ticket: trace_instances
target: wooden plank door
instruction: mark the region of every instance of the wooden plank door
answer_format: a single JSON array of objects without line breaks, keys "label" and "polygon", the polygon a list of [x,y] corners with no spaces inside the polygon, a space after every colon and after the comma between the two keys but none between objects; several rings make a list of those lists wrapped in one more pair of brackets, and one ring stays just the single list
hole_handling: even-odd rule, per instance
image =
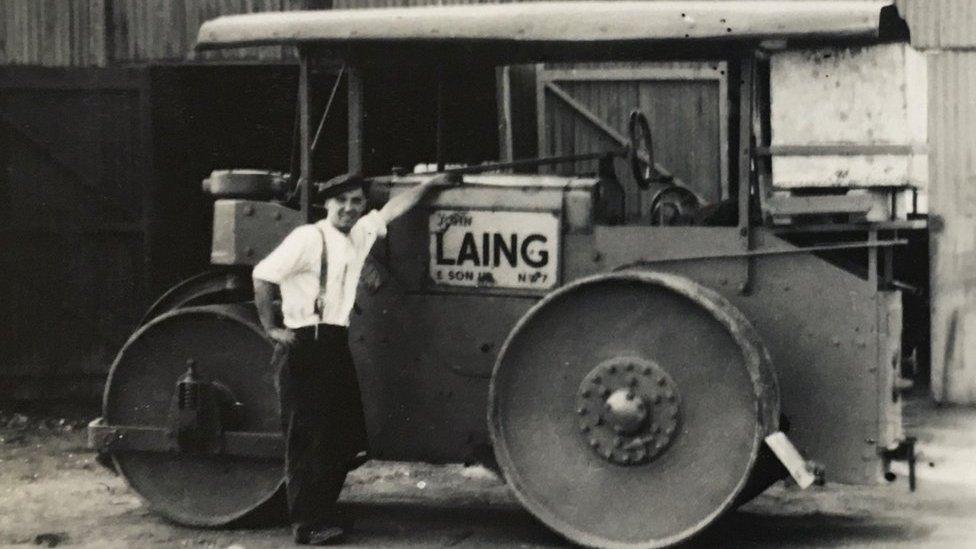
[{"label": "wooden plank door", "polygon": [[56,377],[63,380],[100,379],[146,305],[152,191],[151,140],[148,71],[143,69],[63,69],[7,68],[0,70],[0,240],[3,251],[0,261],[0,344],[5,350],[0,381]]},{"label": "wooden plank door", "polygon": [[[638,109],[647,116],[652,129],[655,161],[711,204],[729,196],[728,133],[729,129],[727,67],[725,62],[682,62],[678,63],[599,63],[540,65],[536,67],[536,104],[538,149],[540,156],[559,156],[618,149],[627,144],[627,125],[631,111]],[[629,215],[639,215],[640,193],[632,181],[626,181]],[[596,162],[560,165],[555,173],[596,173]]]}]

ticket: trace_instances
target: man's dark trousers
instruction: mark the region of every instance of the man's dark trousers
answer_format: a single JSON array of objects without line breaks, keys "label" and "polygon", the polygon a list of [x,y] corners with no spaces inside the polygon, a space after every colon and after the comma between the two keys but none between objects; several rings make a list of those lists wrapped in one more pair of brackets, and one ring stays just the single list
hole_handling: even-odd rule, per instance
[{"label": "man's dark trousers", "polygon": [[281,407],[282,427],[286,437],[286,478],[287,498],[291,522],[302,527],[325,527],[339,524],[336,503],[348,471],[348,465],[359,452],[368,449],[359,385],[348,344],[347,328],[320,323],[317,332],[315,326],[295,329],[296,342],[289,346],[276,344],[273,361],[278,373],[278,385]]}]

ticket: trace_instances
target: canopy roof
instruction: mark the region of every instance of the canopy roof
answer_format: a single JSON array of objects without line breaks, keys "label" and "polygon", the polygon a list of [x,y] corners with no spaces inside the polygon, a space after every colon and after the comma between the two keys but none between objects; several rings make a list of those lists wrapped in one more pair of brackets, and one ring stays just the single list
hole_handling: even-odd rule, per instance
[{"label": "canopy roof", "polygon": [[680,47],[779,40],[809,42],[848,42],[884,39],[885,27],[905,28],[890,2],[866,1],[751,1],[631,1],[541,2],[368,9],[276,12],[226,16],[203,23],[196,46],[201,49],[264,45],[313,45],[349,51],[412,47],[495,57],[503,53],[542,60],[567,48],[623,45],[640,48],[665,45]]}]

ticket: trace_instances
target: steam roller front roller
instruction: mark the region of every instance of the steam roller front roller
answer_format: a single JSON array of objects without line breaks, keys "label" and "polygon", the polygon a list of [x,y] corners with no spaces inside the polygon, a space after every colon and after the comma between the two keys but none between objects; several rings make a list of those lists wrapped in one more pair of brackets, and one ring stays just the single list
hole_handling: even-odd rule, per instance
[{"label": "steam roller front roller", "polygon": [[626,271],[578,280],[555,291],[535,305],[512,330],[496,362],[491,382],[488,420],[496,457],[504,476],[523,505],[540,520],[573,542],[592,547],[645,548],[669,546],[692,537],[745,498],[754,496],[773,481],[756,463],[765,459],[764,438],[778,429],[779,395],[769,357],[754,328],[738,310],[717,293],[681,276],[643,271]]},{"label": "steam roller front roller", "polygon": [[212,305],[174,309],[146,323],[128,340],[112,366],[104,395],[103,418],[89,428],[90,445],[110,454],[122,476],[151,507],[172,521],[191,526],[221,526],[279,506],[284,474],[279,406],[271,362],[273,346],[265,337],[252,307],[241,305]]}]

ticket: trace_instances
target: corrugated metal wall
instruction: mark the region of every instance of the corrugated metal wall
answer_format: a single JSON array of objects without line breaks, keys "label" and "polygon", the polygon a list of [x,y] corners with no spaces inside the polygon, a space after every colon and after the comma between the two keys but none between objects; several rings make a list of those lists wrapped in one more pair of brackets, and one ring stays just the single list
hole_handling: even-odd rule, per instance
[{"label": "corrugated metal wall", "polygon": [[[976,126],[976,52],[944,50],[929,55],[930,118],[929,123],[931,187],[929,197],[932,220],[930,225],[932,320],[932,392],[937,400],[956,403],[976,403],[976,134],[973,130]],[[976,24],[971,31],[976,38]]]},{"label": "corrugated metal wall", "polygon": [[972,0],[897,0],[899,11],[907,21],[911,30],[913,46],[920,49],[976,49],[976,3]]}]

